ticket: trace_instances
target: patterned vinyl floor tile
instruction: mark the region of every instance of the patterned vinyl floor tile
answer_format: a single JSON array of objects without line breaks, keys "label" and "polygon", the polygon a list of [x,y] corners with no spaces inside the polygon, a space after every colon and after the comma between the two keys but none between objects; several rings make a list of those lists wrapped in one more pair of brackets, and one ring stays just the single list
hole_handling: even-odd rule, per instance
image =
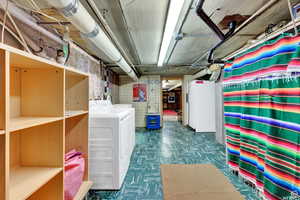
[{"label": "patterned vinyl floor tile", "polygon": [[222,171],[241,194],[244,195],[246,200],[258,200],[256,193],[239,178],[233,174],[226,165],[225,148],[223,145],[218,144],[215,140],[214,134],[210,133],[195,133],[190,129],[183,126],[177,122],[165,122],[163,128],[158,131],[149,131],[145,129],[137,129],[136,134],[136,144],[134,152],[131,159],[131,163],[126,178],[120,191],[90,191],[88,199],[91,200],[163,200],[160,170],[160,164],[194,164],[209,163],[213,164]]}]

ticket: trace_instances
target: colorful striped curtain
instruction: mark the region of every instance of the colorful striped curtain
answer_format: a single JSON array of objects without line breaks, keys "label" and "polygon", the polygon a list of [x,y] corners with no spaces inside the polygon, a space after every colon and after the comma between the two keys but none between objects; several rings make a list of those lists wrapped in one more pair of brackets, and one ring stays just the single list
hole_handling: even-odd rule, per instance
[{"label": "colorful striped curtain", "polygon": [[228,163],[231,168],[239,172],[242,177],[256,185],[266,199],[287,199],[300,194],[300,121],[300,77],[295,73],[290,73],[298,70],[298,62],[300,50],[299,45],[300,37],[296,37],[280,36],[280,37],[267,42],[240,55],[230,64],[226,66],[224,83],[224,109],[227,146]]}]

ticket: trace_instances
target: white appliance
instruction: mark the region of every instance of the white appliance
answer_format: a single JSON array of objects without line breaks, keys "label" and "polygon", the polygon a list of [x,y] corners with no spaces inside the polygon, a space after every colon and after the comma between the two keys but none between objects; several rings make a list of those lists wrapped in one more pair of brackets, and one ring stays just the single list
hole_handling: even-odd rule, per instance
[{"label": "white appliance", "polygon": [[189,106],[189,126],[193,128],[196,132],[215,132],[216,130],[215,105],[215,83],[207,81],[200,81],[194,80],[196,81],[191,81],[189,85],[189,96],[188,100]]},{"label": "white appliance", "polygon": [[114,107],[110,104],[95,102],[90,103],[89,135],[89,175],[93,183],[92,189],[101,190],[119,190],[121,187],[129,167],[131,157],[135,144],[135,113],[134,108],[126,108]]},{"label": "white appliance", "polygon": [[133,108],[132,104],[113,104],[112,106],[115,108]]}]

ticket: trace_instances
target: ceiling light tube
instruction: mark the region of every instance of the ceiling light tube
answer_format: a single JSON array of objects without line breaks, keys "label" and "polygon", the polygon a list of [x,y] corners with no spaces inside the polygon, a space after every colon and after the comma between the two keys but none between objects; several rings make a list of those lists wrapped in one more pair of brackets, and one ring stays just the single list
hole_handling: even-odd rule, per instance
[{"label": "ceiling light tube", "polygon": [[168,51],[169,46],[174,35],[174,33],[179,17],[185,1],[183,0],[170,0],[170,6],[169,4],[168,14],[165,26],[163,38],[160,50],[158,62],[158,66],[161,67],[164,65],[164,61],[167,53]]}]

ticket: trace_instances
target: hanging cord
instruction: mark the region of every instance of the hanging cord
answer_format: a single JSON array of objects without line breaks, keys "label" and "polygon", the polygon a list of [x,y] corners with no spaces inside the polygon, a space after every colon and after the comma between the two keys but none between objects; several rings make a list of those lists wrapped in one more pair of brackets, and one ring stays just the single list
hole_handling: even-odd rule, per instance
[{"label": "hanging cord", "polygon": [[3,22],[0,22],[0,24],[2,27],[2,38],[1,42],[4,43],[4,28],[7,31],[25,48],[25,45],[18,35],[14,32],[7,26],[6,25],[6,19],[8,7],[8,0],[7,0],[4,18]]},{"label": "hanging cord", "polygon": [[[14,32],[7,26],[5,26],[5,30],[9,32],[25,49],[25,45],[24,45],[22,40],[21,40],[17,34],[14,33],[16,32]],[[0,21],[0,25],[3,26],[4,26],[4,23]]]},{"label": "hanging cord", "polygon": [[34,0],[27,0],[28,3],[35,9],[40,10],[38,6],[35,2]]},{"label": "hanging cord", "polygon": [[[30,8],[22,6],[16,2],[15,2],[17,6],[26,10],[28,10],[32,12],[37,13],[43,16],[56,22],[60,26],[64,29],[65,29],[65,26],[62,24],[61,23],[57,18],[50,16],[41,11],[40,7],[37,4],[34,0],[27,0],[27,1],[31,6],[33,8]],[[57,31],[58,30],[54,28],[54,29],[58,35],[61,34]],[[69,34],[69,30],[67,27],[67,31]]]},{"label": "hanging cord", "polygon": [[24,46],[25,44],[25,49],[30,53],[32,53],[29,48],[22,34],[17,25],[12,17],[8,11],[7,14],[9,18],[17,32],[23,42]]},{"label": "hanging cord", "polygon": [[4,43],[4,36],[5,32],[6,20],[7,16],[8,4],[8,0],[6,0],[6,4],[5,9],[4,17],[2,29],[1,42],[2,43]]},{"label": "hanging cord", "polygon": [[296,23],[294,14],[292,10],[292,8],[291,1],[289,0],[287,0],[288,5],[289,9],[289,10],[293,24],[294,30],[294,36],[297,36],[298,35],[298,31]]},{"label": "hanging cord", "polygon": [[14,3],[16,6],[25,10],[33,12],[33,13],[37,13],[41,15],[58,23],[58,25],[59,25],[63,27],[64,27],[64,25],[60,23],[60,21],[56,18],[48,15],[41,11],[41,10],[35,2],[36,1],[30,0],[30,2],[27,2],[33,7],[31,8],[30,8],[26,6],[24,6],[20,4],[16,1],[14,1]]},{"label": "hanging cord", "polygon": [[[31,53],[31,52],[21,32],[16,24],[14,20],[8,11],[8,0],[7,0],[6,9],[5,9],[1,3],[0,3],[3,10],[5,10],[5,13],[8,17],[12,23],[17,32],[23,43],[23,46],[24,44],[26,50],[30,53]],[[6,19],[3,20],[5,20],[3,24],[4,24],[4,25],[2,28],[2,38],[2,42],[4,42],[4,29],[3,27],[5,26],[5,24]]]}]

